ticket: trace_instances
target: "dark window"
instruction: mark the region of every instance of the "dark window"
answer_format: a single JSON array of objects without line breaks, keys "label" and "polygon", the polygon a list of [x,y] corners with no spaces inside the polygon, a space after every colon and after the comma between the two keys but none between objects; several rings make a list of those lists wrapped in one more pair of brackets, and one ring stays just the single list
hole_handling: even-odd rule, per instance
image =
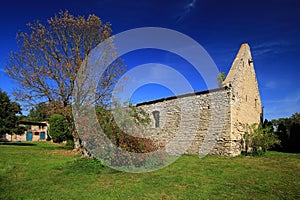
[{"label": "dark window", "polygon": [[34,135],[39,135],[39,132],[35,132]]},{"label": "dark window", "polygon": [[159,128],[159,111],[154,111],[152,112],[155,122],[155,128]]},{"label": "dark window", "polygon": [[248,63],[249,67],[252,62],[253,64],[253,61],[250,57],[248,60]]}]

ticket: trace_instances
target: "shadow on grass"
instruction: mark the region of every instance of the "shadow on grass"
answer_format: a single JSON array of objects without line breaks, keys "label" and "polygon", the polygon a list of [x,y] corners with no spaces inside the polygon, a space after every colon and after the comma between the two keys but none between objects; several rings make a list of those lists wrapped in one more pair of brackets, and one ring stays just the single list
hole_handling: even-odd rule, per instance
[{"label": "shadow on grass", "polygon": [[60,149],[65,150],[72,150],[73,148],[68,146],[57,144],[50,143],[46,142],[14,142],[7,141],[3,142],[0,142],[0,145],[15,146],[30,146],[35,148],[33,149],[40,150],[56,150]]},{"label": "shadow on grass", "polygon": [[59,145],[55,146],[51,145],[53,146],[38,146],[39,149],[46,150],[72,150],[72,148],[69,148],[65,146],[57,146]]},{"label": "shadow on grass", "polygon": [[33,143],[21,142],[0,142],[0,145],[5,145],[20,146],[35,146],[37,145]]}]

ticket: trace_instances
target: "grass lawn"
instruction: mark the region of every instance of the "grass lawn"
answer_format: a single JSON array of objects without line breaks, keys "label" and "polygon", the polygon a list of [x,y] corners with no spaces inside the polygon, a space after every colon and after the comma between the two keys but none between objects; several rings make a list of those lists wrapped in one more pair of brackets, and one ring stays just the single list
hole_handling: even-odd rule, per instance
[{"label": "grass lawn", "polygon": [[161,170],[147,173],[133,174],[117,171],[102,166],[99,162],[81,159],[76,155],[62,146],[48,143],[0,143],[0,199],[78,199],[82,200],[87,199],[300,199],[300,154],[292,154],[273,152],[268,152],[262,157],[249,157],[241,156],[233,158],[210,156],[200,159],[196,156],[183,156],[171,165]]}]

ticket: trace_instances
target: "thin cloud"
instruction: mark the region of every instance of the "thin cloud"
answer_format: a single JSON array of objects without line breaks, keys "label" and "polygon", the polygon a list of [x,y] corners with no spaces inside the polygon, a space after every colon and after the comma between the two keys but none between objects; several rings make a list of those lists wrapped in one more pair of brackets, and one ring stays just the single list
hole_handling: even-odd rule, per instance
[{"label": "thin cloud", "polygon": [[271,119],[275,119],[289,117],[293,114],[300,111],[300,106],[298,101],[298,103],[294,101],[293,102],[283,103],[285,102],[277,103],[276,102],[276,106],[265,106],[264,112],[265,118],[271,120]]},{"label": "thin cloud", "polygon": [[292,44],[284,41],[270,41],[272,42],[267,42],[263,43],[253,46],[252,51],[255,56],[270,55],[279,54],[287,51],[291,48]]},{"label": "thin cloud", "polygon": [[[128,71],[124,76],[126,76],[127,80],[121,83],[123,87],[123,91],[114,91],[114,97],[118,99],[123,102],[131,98],[135,91],[139,88],[146,85],[150,84],[156,84],[164,87],[170,90],[174,95],[178,95],[188,93],[193,91],[193,89],[186,78],[174,69],[166,65],[155,63],[149,63],[147,64],[140,65]],[[138,103],[139,102],[153,100],[155,99],[139,99]],[[119,87],[118,82],[116,87]],[[146,95],[151,96],[149,93]],[[153,94],[154,97],[157,94]]]},{"label": "thin cloud", "polygon": [[270,81],[266,83],[265,82],[264,88],[267,89],[276,89],[278,87],[278,83],[274,81]]},{"label": "thin cloud", "polygon": [[196,7],[196,4],[197,0],[193,0],[191,1],[184,7],[184,11],[181,15],[177,17],[176,23],[178,24],[179,23]]},{"label": "thin cloud", "polygon": [[265,109],[264,108],[265,117],[268,119],[275,119],[285,117],[289,117],[296,112],[299,112],[300,110],[300,92],[299,94],[296,90],[294,93],[286,97],[284,97],[281,99],[277,99],[263,100],[264,105]]},{"label": "thin cloud", "polygon": [[7,72],[2,68],[0,68],[0,74],[5,74]]}]

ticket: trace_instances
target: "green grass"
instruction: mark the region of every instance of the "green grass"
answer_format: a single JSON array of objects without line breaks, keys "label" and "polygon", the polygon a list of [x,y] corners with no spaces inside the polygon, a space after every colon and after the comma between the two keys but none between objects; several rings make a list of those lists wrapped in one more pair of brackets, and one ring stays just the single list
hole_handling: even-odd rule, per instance
[{"label": "green grass", "polygon": [[200,159],[196,156],[183,156],[171,165],[161,170],[147,173],[134,174],[119,172],[103,166],[97,161],[81,159],[76,155],[62,146],[48,143],[14,143],[7,145],[0,144],[0,199],[99,199],[300,199],[300,155],[274,152],[268,152],[262,157],[249,157],[241,156],[233,158],[210,156]]}]

